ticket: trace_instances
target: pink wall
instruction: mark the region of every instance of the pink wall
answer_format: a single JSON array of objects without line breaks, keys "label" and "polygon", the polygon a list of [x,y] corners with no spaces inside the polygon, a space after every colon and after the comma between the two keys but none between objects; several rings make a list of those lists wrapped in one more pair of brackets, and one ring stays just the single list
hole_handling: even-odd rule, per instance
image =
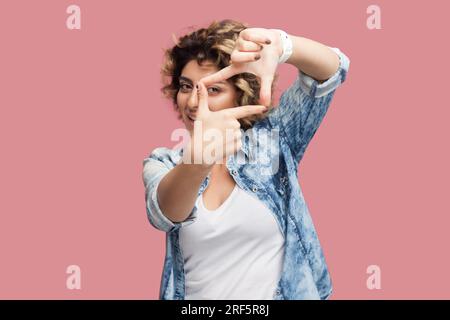
[{"label": "pink wall", "polygon": [[[232,18],[260,27],[277,28],[339,48],[351,58],[351,65],[346,83],[338,89],[329,112],[304,157],[299,175],[301,184],[327,258],[334,285],[334,299],[450,298],[449,219],[448,187],[450,154],[448,148],[450,107],[443,100],[448,92],[449,52],[445,28],[449,7],[447,1],[285,1],[265,5],[258,1],[223,1],[223,7],[209,1],[45,1],[1,0],[0,5],[0,165],[0,298],[157,299],[163,259],[165,235],[151,227],[146,218],[143,183],[141,179],[142,161],[156,146],[171,146],[170,132],[181,125],[168,102],[160,96],[159,69],[163,48],[171,44],[171,33],[182,34],[191,26],[203,26],[214,19]],[[73,264],[80,266],[82,274],[82,290],[67,290],[66,285],[66,267]],[[82,30],[67,30],[65,23],[69,4],[78,4],[81,9]],[[380,5],[382,30],[368,30],[366,8],[372,4]],[[374,264],[381,267],[381,290],[368,290],[366,267]],[[296,72],[291,66],[283,65],[277,96],[294,80]]]}]

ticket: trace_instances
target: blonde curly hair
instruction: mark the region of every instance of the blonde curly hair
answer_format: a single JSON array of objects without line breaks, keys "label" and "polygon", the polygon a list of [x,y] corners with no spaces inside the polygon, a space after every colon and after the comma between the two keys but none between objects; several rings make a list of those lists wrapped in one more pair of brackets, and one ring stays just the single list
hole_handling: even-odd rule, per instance
[{"label": "blonde curly hair", "polygon": [[[164,85],[161,89],[164,96],[172,100],[175,110],[179,112],[178,116],[181,120],[181,115],[177,103],[177,95],[179,88],[179,78],[184,67],[188,62],[195,59],[200,65],[205,61],[209,61],[215,64],[219,70],[230,65],[230,56],[241,31],[249,27],[248,25],[233,20],[227,19],[220,21],[214,21],[206,28],[200,28],[177,39],[175,35],[172,36],[176,46],[164,50],[164,61],[161,69],[162,81]],[[259,105],[260,79],[252,73],[240,73],[228,79],[229,82],[234,85],[237,93],[237,101],[238,105]],[[268,114],[266,113],[239,119],[242,128],[246,129],[252,127],[257,120],[264,118]],[[272,100],[269,106],[272,106],[273,96],[276,78],[279,76],[276,74],[272,83],[271,94]]]}]

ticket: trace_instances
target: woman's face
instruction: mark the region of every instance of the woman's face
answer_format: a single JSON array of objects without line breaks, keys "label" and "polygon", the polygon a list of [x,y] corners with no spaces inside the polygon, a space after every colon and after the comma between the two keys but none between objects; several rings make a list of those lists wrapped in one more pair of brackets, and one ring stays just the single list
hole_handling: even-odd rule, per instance
[{"label": "woman's face", "polygon": [[[186,128],[190,131],[192,130],[198,107],[198,100],[197,91],[195,87],[199,80],[218,71],[217,66],[207,60],[200,66],[196,60],[192,60],[186,64],[182,71],[179,81],[180,86],[177,95],[177,104]],[[214,83],[207,86],[208,96],[208,106],[211,111],[216,111],[236,106],[237,93],[234,85],[227,81]]]}]

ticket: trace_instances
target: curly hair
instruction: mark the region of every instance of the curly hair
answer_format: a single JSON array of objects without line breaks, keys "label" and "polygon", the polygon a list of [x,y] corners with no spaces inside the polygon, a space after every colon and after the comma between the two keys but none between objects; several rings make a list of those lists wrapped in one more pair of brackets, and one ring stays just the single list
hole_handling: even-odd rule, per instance
[{"label": "curly hair", "polygon": [[[175,110],[179,112],[177,101],[177,94],[180,87],[179,78],[184,67],[188,62],[195,59],[200,66],[204,61],[212,62],[219,70],[230,65],[230,56],[241,31],[249,27],[248,25],[233,20],[227,19],[218,22],[214,21],[206,28],[201,28],[178,38],[177,40],[175,35],[172,36],[176,46],[164,50],[164,61],[161,69],[162,81],[164,85],[161,90],[165,97],[172,100]],[[237,93],[237,104],[241,106],[244,105],[259,105],[260,79],[252,73],[240,73],[228,79],[229,82],[234,85]],[[238,120],[244,129],[251,128],[256,121],[267,116],[267,112],[262,114],[254,115],[244,118]],[[272,100],[270,106],[272,105],[275,82],[278,76],[276,74],[271,88],[272,94]],[[178,117],[181,118],[180,112]]]}]

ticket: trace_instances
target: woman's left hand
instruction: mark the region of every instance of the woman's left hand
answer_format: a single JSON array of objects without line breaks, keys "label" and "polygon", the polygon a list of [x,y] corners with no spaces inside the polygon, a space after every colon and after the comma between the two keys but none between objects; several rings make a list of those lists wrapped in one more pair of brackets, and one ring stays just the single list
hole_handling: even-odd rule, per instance
[{"label": "woman's left hand", "polygon": [[279,58],[282,53],[282,45],[278,31],[272,29],[256,28],[248,28],[241,31],[231,54],[231,65],[226,67],[215,73],[209,76],[204,77],[200,81],[206,85],[225,80],[239,73],[251,73],[259,77],[261,82],[260,97],[259,104],[269,106],[271,101],[271,87],[278,64]]}]

